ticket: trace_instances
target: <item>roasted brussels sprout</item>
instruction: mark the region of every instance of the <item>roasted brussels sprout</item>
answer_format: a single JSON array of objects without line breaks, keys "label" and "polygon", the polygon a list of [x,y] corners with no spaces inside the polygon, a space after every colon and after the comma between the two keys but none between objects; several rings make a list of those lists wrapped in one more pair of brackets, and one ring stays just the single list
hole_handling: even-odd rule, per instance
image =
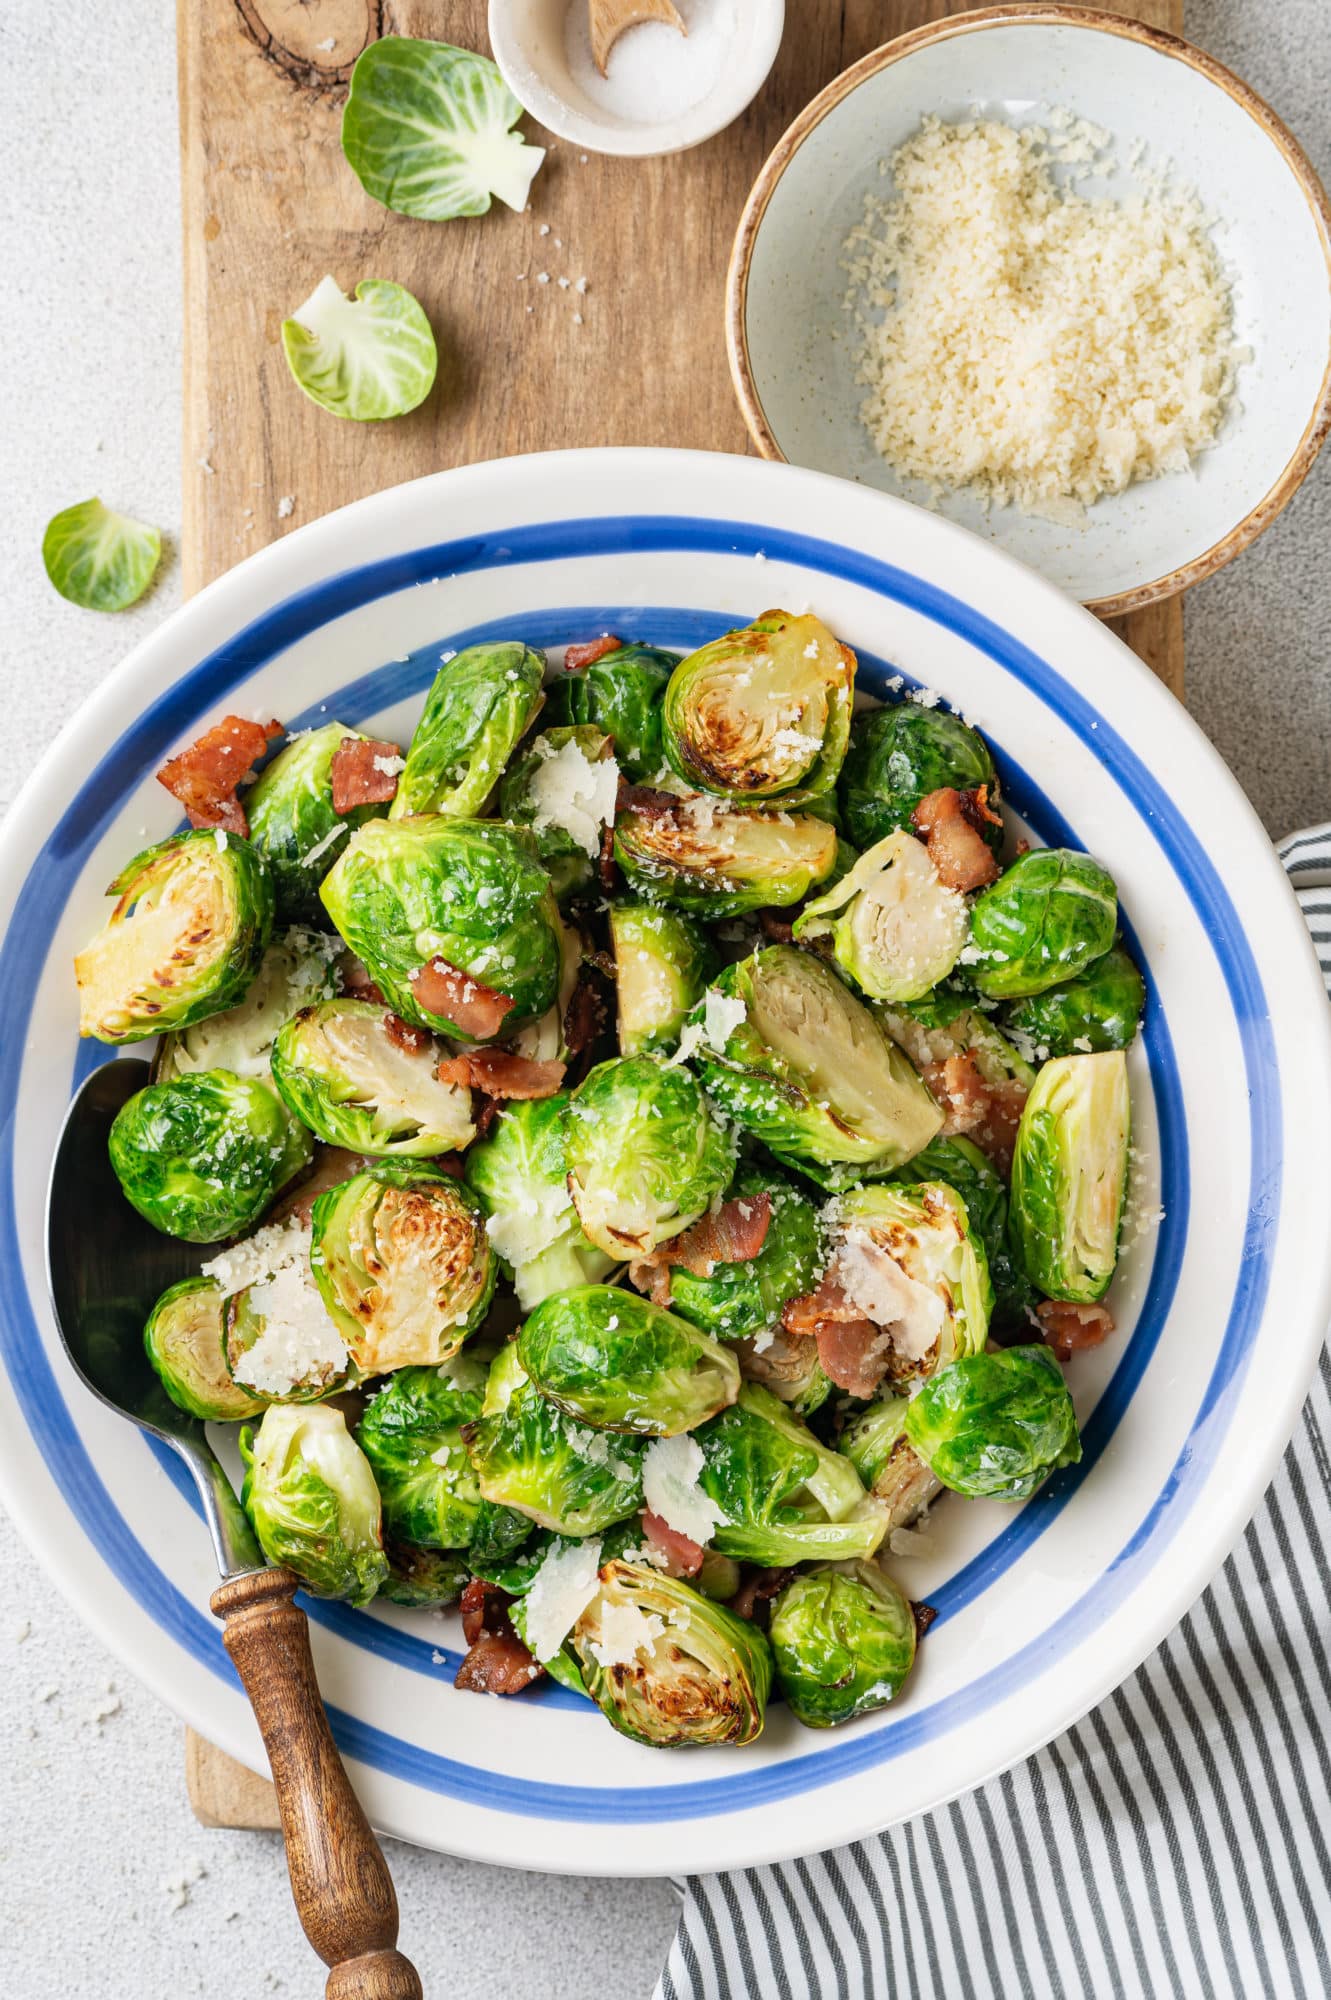
[{"label": "roasted brussels sprout", "polygon": [[118,899],[102,931],[74,959],[80,998],[80,1034],[116,1045],[187,1027],[238,1003],[257,971],[271,933],[274,909],[272,881],[261,858],[249,843],[219,829],[202,829],[174,836],[138,854],[108,888]]},{"label": "roasted brussels sprout", "polygon": [[1047,1296],[1081,1304],[1102,1298],[1113,1278],[1127,1180],[1130,1110],[1126,1056],[1117,1051],[1057,1058],[1042,1067],[1022,1113],[1013,1160],[1009,1230],[1019,1260],[1030,1281]]},{"label": "roasted brussels sprout", "polygon": [[616,758],[623,775],[636,784],[648,781],[660,772],[664,756],[662,736],[662,696],[679,656],[645,645],[627,644],[606,653],[581,670],[560,675],[548,690],[549,712],[554,722],[595,726],[613,738]]},{"label": "roasted brussels sprout", "polygon": [[205,1275],[217,1278],[227,1295],[224,1308],[224,1350],[227,1369],[235,1382],[275,1403],[309,1403],[346,1387],[352,1378],[352,1365],[342,1333],[326,1311],[310,1268],[309,1233],[297,1223],[268,1225],[233,1251],[225,1251],[202,1267]]},{"label": "roasted brussels sprout", "polygon": [[772,1670],[770,1649],[762,1632],[683,1583],[652,1569],[616,1559],[603,1566],[598,1593],[576,1621],[571,1638],[588,1691],[614,1727],[633,1740],[652,1746],[747,1744],[761,1733]]},{"label": "roasted brussels sprout", "polygon": [[490,1243],[513,1280],[522,1311],[529,1312],[550,1295],[595,1282],[608,1275],[617,1261],[592,1245],[581,1231],[569,1192],[565,1140],[568,1092],[545,1099],[509,1103],[498,1118],[491,1133],[468,1150],[465,1165],[466,1181],[485,1206]]},{"label": "roasted brussels sprout", "polygon": [[595,1066],[573,1095],[567,1114],[566,1143],[569,1189],[584,1235],[609,1256],[643,1256],[690,1225],[726,1187],[734,1171],[735,1143],[714,1119],[697,1080],[687,1070],[648,1054],[615,1059]]},{"label": "roasted brussels sprout", "polygon": [[[467,1042],[492,1040],[497,1024],[505,1033],[544,1014],[556,999],[560,975],[561,930],[554,897],[529,832],[494,823],[430,814],[408,819],[371,822],[356,832],[321,887],[320,895],[339,932],[364,963],[395,1011],[409,1022]],[[497,1001],[477,1014],[477,1000]]]},{"label": "roasted brussels sprout", "polygon": [[334,997],[341,983],[337,959],[343,949],[336,937],[296,926],[273,938],[265,951],[256,976],[239,1004],[180,1032],[163,1037],[154,1068],[154,1082],[166,1082],[173,1076],[219,1068],[266,1083],[272,1082],[271,1051],[279,1029],[301,1008]]},{"label": "roasted brussels sprout", "polygon": [[461,1436],[462,1425],[480,1418],[481,1395],[458,1388],[432,1365],[401,1368],[368,1404],[356,1430],[356,1438],[369,1463],[381,1496],[385,1535],[423,1549],[465,1549],[472,1537],[482,1500]]},{"label": "roasted brussels sprout", "polygon": [[463,1437],[483,1496],[494,1504],[513,1509],[554,1532],[577,1538],[600,1533],[642,1506],[642,1444],[636,1439],[597,1432],[568,1418],[527,1380],[513,1348],[502,1350],[492,1370],[481,1419],[464,1427]]},{"label": "roasted brussels sprout", "polygon": [[829,939],[831,952],[845,973],[872,999],[901,1002],[917,999],[931,990],[952,971],[968,938],[969,920],[965,897],[943,884],[925,846],[912,835],[896,829],[859,858],[836,885],[805,905],[792,927],[796,939]]},{"label": "roasted brussels sprout", "polygon": [[868,1186],[842,1195],[828,1219],[833,1247],[829,1271],[864,1317],[891,1331],[888,1367],[892,1379],[903,1382],[938,1371],[959,1355],[981,1351],[987,1336],[992,1294],[983,1246],[971,1229],[964,1200],[951,1186],[934,1182]]},{"label": "roasted brussels sprout", "polygon": [[796,1576],[773,1602],[769,1630],[776,1680],[797,1719],[809,1727],[831,1727],[886,1705],[900,1692],[914,1662],[917,1639],[914,1611],[903,1592],[876,1564],[860,1561],[841,1567],[822,1566]]},{"label": "roasted brussels sprout", "polygon": [[940,1490],[942,1484],[921,1459],[905,1436],[905,1420],[910,1400],[905,1396],[889,1392],[859,1411],[847,1422],[838,1442],[838,1449],[850,1460],[873,1498],[886,1509],[886,1533],[914,1522]]},{"label": "roasted brussels sprout", "polygon": [[163,1293],[154,1306],[143,1332],[147,1356],[171,1400],[189,1414],[204,1421],[235,1422],[259,1416],[266,1406],[266,1401],[233,1382],[224,1363],[223,1292],[210,1278],[198,1276],[182,1280]]},{"label": "roasted brussels sprout", "polygon": [[273,882],[279,924],[318,923],[322,917],[318,886],[333,864],[341,842],[356,827],[387,812],[387,805],[370,803],[338,815],[333,807],[332,762],[345,740],[365,740],[362,733],[333,722],[295,737],[266,767],[245,800],[251,842],[267,863]]},{"label": "roasted brussels sprout", "polygon": [[737,1399],[741,1375],[734,1356],[684,1319],[632,1293],[595,1284],[547,1298],[528,1318],[517,1341],[520,1361],[530,1380],[566,1414],[595,1428],[652,1436],[667,1436],[692,1429]]},{"label": "roasted brussels sprout", "polygon": [[429,1036],[414,1027],[405,1038],[383,1007],[371,1002],[334,998],[299,1011],[280,1029],[271,1056],[272,1075],[285,1103],[300,1120],[326,1142],[356,1152],[375,1155],[433,1156],[467,1146],[474,1135],[470,1090],[440,1080],[434,1072],[441,1052]]},{"label": "roasted brussels sprout", "polygon": [[213,1243],[238,1234],[255,1224],[283,1186],[311,1162],[313,1147],[307,1131],[292,1119],[274,1092],[263,1084],[222,1070],[207,1070],[147,1086],[125,1102],[112,1123],[108,1140],[109,1157],[128,1201],[161,1232],[192,1242]]},{"label": "roasted brussels sprout", "polygon": [[560,903],[592,885],[604,827],[614,820],[619,774],[611,738],[590,725],[552,728],[537,737],[505,774],[499,789],[499,816],[508,823],[530,827]]},{"label": "roasted brussels sprout", "polygon": [[983,1246],[994,1297],[990,1326],[1002,1330],[1024,1322],[1027,1310],[1034,1307],[1038,1296],[1011,1252],[1008,1235],[1008,1185],[978,1146],[964,1137],[934,1140],[897,1177],[907,1181],[941,1181],[953,1189],[964,1199],[971,1228]]},{"label": "roasted brussels sprout", "polygon": [[612,902],[607,916],[615,964],[618,1042],[621,1054],[627,1056],[675,1046],[686,1016],[702,995],[716,961],[702,930],[680,912],[642,902]]},{"label": "roasted brussels sprout", "polygon": [[[997,800],[998,786],[992,757],[979,734],[949,711],[908,700],[858,714],[854,719],[838,792],[845,834],[858,849],[868,849],[896,828],[909,829],[914,808],[932,792],[946,787],[964,792],[987,785],[990,804]],[[989,828],[985,835],[997,853],[1002,836],[999,828]]]},{"label": "roasted brussels sprout", "polygon": [[240,1450],[246,1468],[241,1498],[263,1552],[270,1562],[290,1568],[311,1593],[363,1606],[373,1598],[389,1571],[382,1544],[380,1498],[370,1466],[346,1427],[342,1413],[324,1404],[301,1408],[273,1407],[267,1410],[256,1434],[245,1428],[240,1434]]},{"label": "roasted brussels sprout", "polygon": [[749,1166],[739,1172],[729,1196],[742,1202],[766,1196],[770,1208],[767,1231],[756,1257],[742,1263],[718,1261],[704,1274],[679,1265],[670,1269],[670,1310],[719,1339],[739,1339],[775,1325],[786,1302],[813,1289],[823,1262],[817,1212],[811,1202],[778,1177]]},{"label": "roasted brussels sprout", "polygon": [[670,904],[691,914],[718,920],[766,907],[790,906],[832,873],[837,857],[837,835],[832,824],[806,813],[766,813],[722,809],[704,795],[681,798],[654,791],[644,796],[630,793],[615,822],[614,855],[630,886],[649,900]]},{"label": "roasted brussels sprout", "polygon": [[395,1541],[387,1534],[383,1543],[389,1572],[377,1591],[380,1598],[408,1609],[443,1609],[456,1602],[464,1589],[469,1573],[465,1558],[455,1552],[415,1547]]},{"label": "roasted brussels sprout", "polygon": [[514,749],[541,709],[544,658],[518,641],[472,646],[444,661],[435,678],[410,745],[390,814],[394,820],[410,815],[439,814],[465,820],[481,814]]},{"label": "roasted brussels sprout", "polygon": [[1009,1033],[1017,1036],[1042,1059],[1077,1053],[1098,1053],[1127,1048],[1137,1033],[1145,1000],[1145,986],[1140,972],[1127,953],[1115,945],[1102,957],[1091,962],[1077,978],[1021,1000],[1008,1011],[1005,1024]]},{"label": "roasted brussels sprout", "polygon": [[425,1165],[384,1160],[320,1194],[314,1204],[311,1264],[322,1300],[362,1373],[369,1375],[411,1365],[437,1366],[452,1356],[485,1317],[495,1286],[496,1266],[479,1203],[459,1182]]},{"label": "roasted brussels sprout", "polygon": [[665,754],[672,768],[689,786],[743,803],[787,807],[819,798],[834,789],[849,739],[856,661],[815,616],[774,610],[706,645],[678,664],[665,691],[663,713]]},{"label": "roasted brussels sprout", "polygon": [[724,970],[713,989],[744,1005],[744,1017],[727,1035],[722,1053],[705,1041],[694,1057],[708,1092],[719,1107],[765,1143],[780,1158],[829,1188],[856,1181],[867,1174],[884,1174],[907,1161],[939,1132],[943,1116],[902,1052],[832,970],[802,950],[778,944]]},{"label": "roasted brussels sprout", "polygon": [[715,1530],[710,1545],[720,1554],[773,1567],[814,1559],[845,1560],[870,1557],[886,1532],[884,1516],[868,1500],[858,1474],[847,1459],[823,1445],[779,1400],[757,1384],[745,1382],[736,1403],[693,1433],[705,1461],[697,1483],[726,1518]]},{"label": "roasted brussels sprout", "polygon": [[1034,849],[1022,856],[974,900],[971,909],[971,940],[965,956],[969,978],[979,992],[993,999],[1011,999],[1037,994],[1076,977],[1112,947],[1117,923],[1117,892],[1112,877],[1088,855],[1070,849]]},{"label": "roasted brussels sprout", "polygon": [[1032,1344],[964,1357],[929,1380],[909,1403],[905,1428],[910,1445],[944,1485],[966,1496],[1018,1500],[1029,1498],[1055,1469],[1079,1461],[1081,1446],[1073,1404],[1059,1365],[1046,1346]]},{"label": "roasted brussels sprout", "polygon": [[538,1020],[526,1024],[515,1033],[509,1045],[515,1053],[534,1061],[556,1061],[568,1064],[574,1057],[568,1035],[571,1018],[576,1019],[577,1010],[572,1007],[589,947],[581,928],[560,918],[560,967],[559,986],[554,1004]]}]

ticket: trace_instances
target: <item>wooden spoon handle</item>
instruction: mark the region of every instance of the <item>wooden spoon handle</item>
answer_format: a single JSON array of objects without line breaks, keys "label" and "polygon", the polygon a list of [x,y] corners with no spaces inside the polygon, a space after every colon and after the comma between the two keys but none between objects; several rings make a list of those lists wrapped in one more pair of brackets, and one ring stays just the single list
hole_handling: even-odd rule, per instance
[{"label": "wooden spoon handle", "polygon": [[306,1937],[329,1969],[326,2000],[422,2000],[422,1986],[414,1966],[396,1950],[399,1908],[385,1859],[348,1779],[330,1731],[314,1673],[306,1614],[293,1603],[298,1580],[287,1569],[271,1568],[231,1578],[214,1593],[210,1606],[224,1624],[224,1643],[249,1696],[269,1758],[281,1818],[293,1896]]}]

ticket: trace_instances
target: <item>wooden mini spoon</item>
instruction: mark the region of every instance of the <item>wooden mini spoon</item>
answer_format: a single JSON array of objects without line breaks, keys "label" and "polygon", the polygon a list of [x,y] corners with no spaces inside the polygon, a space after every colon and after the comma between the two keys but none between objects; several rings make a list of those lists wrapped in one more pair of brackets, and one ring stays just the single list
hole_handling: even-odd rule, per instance
[{"label": "wooden mini spoon", "polygon": [[619,36],[630,27],[649,21],[658,21],[674,27],[684,36],[688,30],[672,0],[588,0],[590,31],[593,55],[601,75],[605,77],[610,53]]}]

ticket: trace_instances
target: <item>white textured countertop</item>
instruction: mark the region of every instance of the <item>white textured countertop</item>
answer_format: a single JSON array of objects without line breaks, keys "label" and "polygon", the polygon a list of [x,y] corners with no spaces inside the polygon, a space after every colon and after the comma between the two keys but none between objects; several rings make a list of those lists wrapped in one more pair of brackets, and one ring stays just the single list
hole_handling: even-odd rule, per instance
[{"label": "white textured countertop", "polygon": [[[7,806],[28,768],[91,687],[178,601],[180,290],[173,0],[67,0],[58,8],[12,6],[0,13],[0,184],[7,197],[0,486],[6,532],[5,629],[0,651],[0,804]],[[158,2000],[322,1993],[320,1970],[297,1930],[277,1836],[201,1830],[184,1796],[180,1726],[89,1637],[0,1516],[0,1989],[20,2000]],[[1331,814],[1331,457],[1261,543],[1188,600],[1188,705],[1239,776],[1273,835]],[[619,1883],[518,1875],[390,1846],[403,1917],[403,1939],[432,1995],[458,2000],[628,2000],[649,1993],[673,1926],[674,1897],[666,1882]],[[1282,113],[1331,181],[1331,55],[1323,0],[1190,0],[1188,32],[1246,77]],[[113,619],[64,607],[46,585],[38,549],[49,515],[91,492],[164,528],[163,579],[146,604]],[[276,527],[258,519],[250,547]]]}]

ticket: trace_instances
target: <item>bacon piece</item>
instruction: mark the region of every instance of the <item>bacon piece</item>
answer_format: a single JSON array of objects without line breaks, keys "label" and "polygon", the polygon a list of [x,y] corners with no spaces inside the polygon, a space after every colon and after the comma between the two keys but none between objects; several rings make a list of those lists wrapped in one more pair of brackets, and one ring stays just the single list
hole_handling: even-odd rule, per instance
[{"label": "bacon piece", "polygon": [[[365,804],[391,802],[396,795],[401,755],[398,745],[386,741],[348,736],[344,738],[332,759],[330,766],[333,809],[336,814],[343,815]],[[392,766],[387,771],[379,767],[384,764]]]},{"label": "bacon piece", "polygon": [[544,1672],[514,1631],[508,1609],[508,1600],[502,1592],[476,1578],[470,1578],[463,1592],[460,1608],[468,1652],[455,1674],[454,1685],[463,1690],[505,1695],[521,1692]]},{"label": "bacon piece", "polygon": [[916,1629],[917,1642],[923,1638],[938,1615],[937,1608],[919,1601],[909,1601]]},{"label": "bacon piece", "polygon": [[787,1332],[797,1337],[816,1336],[820,1326],[825,1323],[850,1322],[863,1318],[860,1309],[849,1301],[838,1282],[828,1271],[824,1273],[816,1290],[788,1301],[781,1314],[781,1322]]},{"label": "bacon piece", "polygon": [[500,1101],[491,1097],[483,1097],[479,1109],[474,1112],[473,1121],[475,1129],[475,1138],[478,1142],[488,1136],[497,1120],[500,1112]]},{"label": "bacon piece", "polygon": [[816,1336],[820,1363],[824,1372],[834,1385],[858,1397],[870,1397],[878,1387],[887,1371],[892,1345],[892,1331],[866,1318],[826,1320],[819,1325]]},{"label": "bacon piece", "polygon": [[383,1025],[387,1037],[394,1046],[411,1055],[422,1055],[432,1044],[433,1038],[429,1033],[405,1021],[391,1010],[387,1010],[383,1017]]},{"label": "bacon piece", "polygon": [[617,636],[605,634],[595,641],[571,645],[566,648],[564,659],[565,670],[571,673],[580,672],[609,653],[619,650],[623,643]]},{"label": "bacon piece", "polygon": [[673,793],[651,787],[631,783],[621,778],[617,789],[616,812],[631,811],[654,817],[673,816],[684,802]]},{"label": "bacon piece", "polygon": [[381,1005],[385,1004],[384,995],[361,960],[352,954],[346,954],[341,961],[342,993],[346,997]]},{"label": "bacon piece", "polygon": [[375,1163],[373,1157],[334,1147],[321,1147],[315,1163],[307,1178],[295,1189],[283,1195],[264,1219],[268,1222],[279,1222],[294,1218],[306,1226],[311,1222],[314,1201],[325,1189],[341,1184]]},{"label": "bacon piece", "polygon": [[795,1573],[791,1567],[756,1570],[746,1578],[736,1593],[728,1602],[727,1608],[738,1616],[751,1622],[755,1619],[759,1606],[764,1606],[782,1590]]},{"label": "bacon piece", "polygon": [[464,1161],[459,1153],[452,1151],[430,1157],[429,1164],[435,1168],[453,1178],[460,1180],[464,1177]]},{"label": "bacon piece", "polygon": [[482,1090],[495,1100],[534,1100],[552,1097],[559,1089],[566,1073],[563,1062],[530,1060],[506,1049],[485,1047],[465,1050],[453,1057],[442,1060],[436,1067],[436,1076],[443,1082]]},{"label": "bacon piece", "polygon": [[411,981],[414,997],[425,1012],[439,1016],[455,1025],[459,1031],[483,1042],[493,1037],[514,1005],[513,999],[489,987],[436,955],[414,974]]},{"label": "bacon piece", "polygon": [[563,1020],[563,1036],[570,1058],[585,1053],[605,1025],[606,1003],[593,978],[581,973],[566,1008]]},{"label": "bacon piece", "polygon": [[998,863],[977,827],[987,822],[999,823],[987,804],[987,787],[979,787],[975,792],[963,794],[946,786],[928,794],[912,811],[912,824],[926,848],[944,886],[966,893],[996,880],[1000,872]]},{"label": "bacon piece", "polygon": [[[697,1277],[709,1277],[718,1263],[747,1263],[760,1254],[771,1220],[771,1199],[765,1190],[753,1196],[735,1198],[722,1204],[716,1212],[706,1214],[680,1235],[658,1246],[649,1257],[634,1261],[629,1272],[632,1283],[649,1293],[657,1304],[668,1304],[670,1293],[669,1268],[678,1264]],[[658,1275],[665,1266],[664,1298],[659,1295]]]},{"label": "bacon piece", "polygon": [[613,894],[618,885],[619,877],[614,852],[615,827],[613,821],[608,821],[602,829],[598,866],[599,880],[607,895]]},{"label": "bacon piece", "polygon": [[642,1515],[645,1539],[650,1546],[664,1557],[666,1573],[675,1578],[693,1577],[701,1569],[704,1558],[704,1548],[691,1538],[674,1528],[646,1507]]},{"label": "bacon piece", "polygon": [[265,752],[269,739],[283,734],[283,725],[275,719],[266,725],[235,716],[227,716],[182,752],[167,761],[157,773],[157,780],[183,805],[192,826],[220,828],[246,838],[249,832],[248,819],[236,795],[238,785],[253,780],[255,763]]},{"label": "bacon piece", "polygon": [[765,909],[759,912],[759,924],[764,936],[774,943],[784,945],[792,945],[794,940],[792,923],[787,919],[779,916],[773,911]]},{"label": "bacon piece", "polygon": [[1026,1087],[1015,1077],[994,1083],[983,1076],[972,1051],[926,1064],[921,1073],[945,1116],[940,1136],[970,1136],[1005,1176],[1010,1169],[1017,1130],[1027,1095]]},{"label": "bacon piece", "polygon": [[1067,1362],[1072,1354],[1101,1344],[1116,1328],[1113,1316],[1104,1304],[1046,1300],[1036,1307],[1036,1316],[1041,1325],[1044,1340],[1060,1361]]}]

